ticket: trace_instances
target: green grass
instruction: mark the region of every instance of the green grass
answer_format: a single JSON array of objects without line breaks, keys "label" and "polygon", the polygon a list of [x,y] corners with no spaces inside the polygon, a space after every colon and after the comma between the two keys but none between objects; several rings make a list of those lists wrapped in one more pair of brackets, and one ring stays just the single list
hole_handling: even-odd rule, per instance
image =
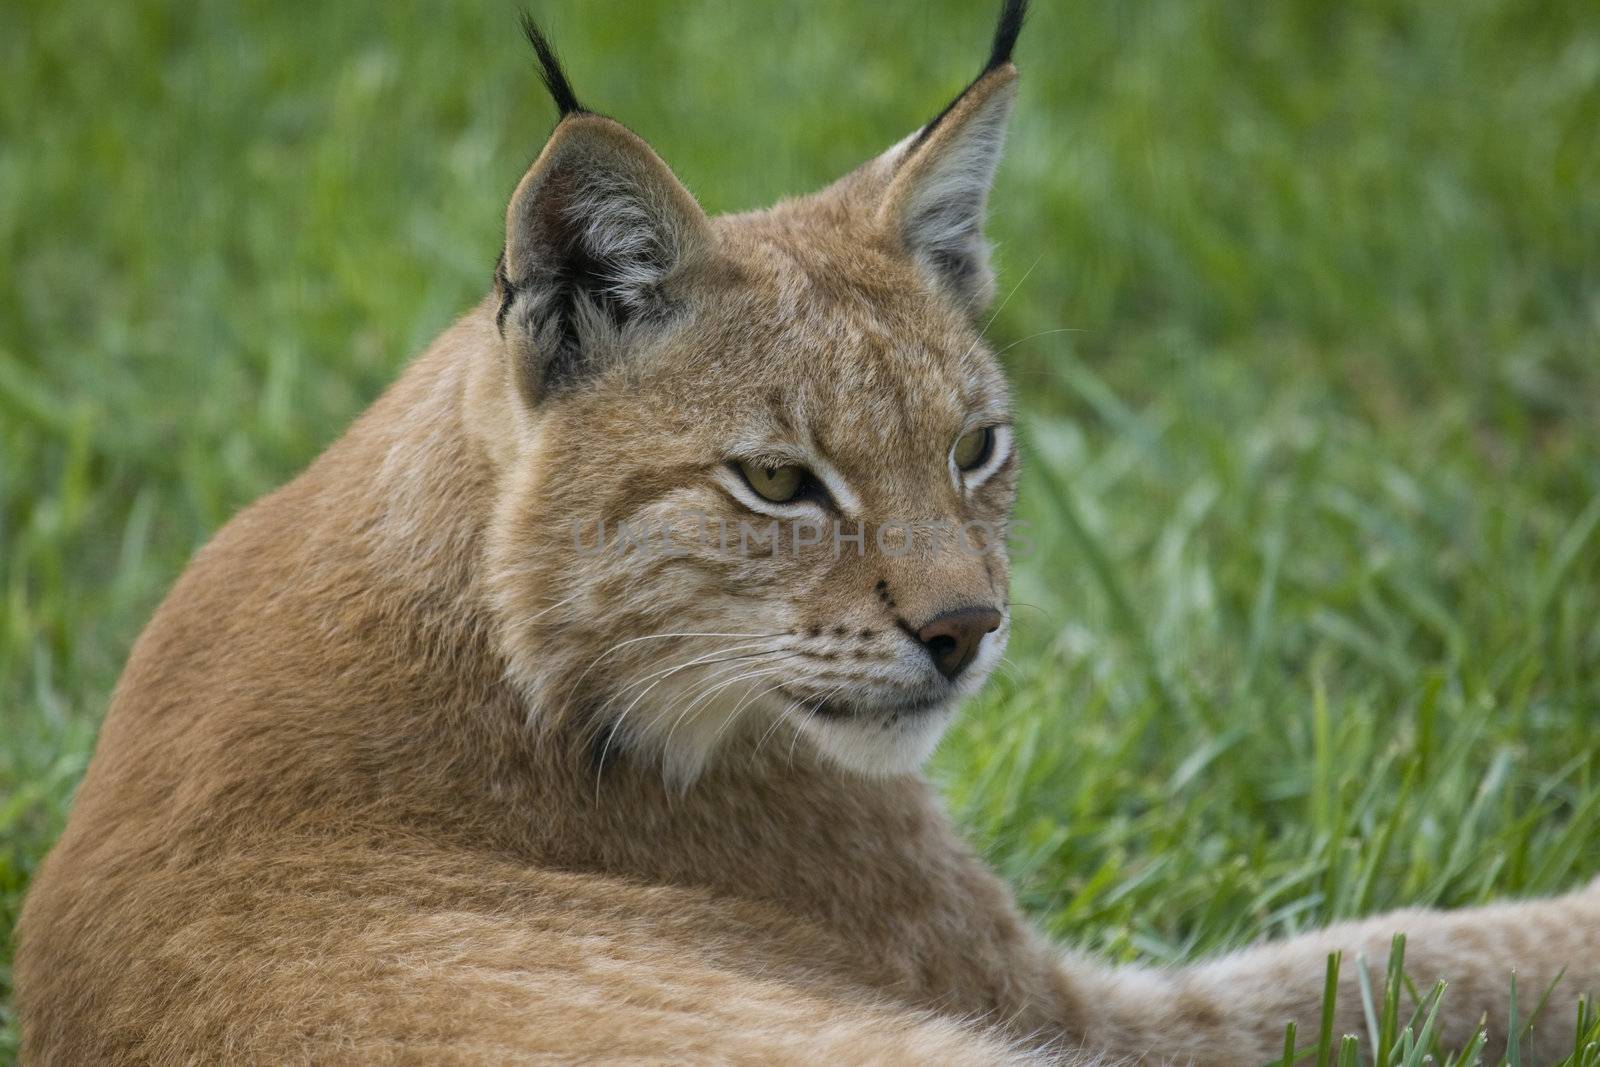
[{"label": "green grass", "polygon": [[[1471,1067],[1481,1063],[1488,1035],[1484,1028],[1462,1049],[1443,1048],[1436,1030],[1436,1020],[1448,988],[1442,980],[1430,990],[1418,991],[1404,973],[1405,934],[1396,934],[1389,954],[1382,988],[1374,987],[1365,966],[1358,973],[1369,1053],[1363,1054],[1362,1037],[1355,1034],[1334,1035],[1331,1026],[1337,995],[1337,981],[1344,962],[1340,952],[1327,957],[1319,1034],[1314,1042],[1300,1044],[1295,1023],[1286,1025],[1283,1054],[1276,1067],[1291,1067],[1309,1060],[1319,1067],[1356,1067],[1367,1062],[1377,1067]],[[1593,998],[1580,996],[1571,1051],[1553,1067],[1597,1067],[1600,1063],[1600,1013],[1595,1012]],[[1516,975],[1511,976],[1506,1019],[1498,1021],[1506,1028],[1508,1049],[1498,1062],[1506,1067],[1522,1067],[1524,1046],[1552,991],[1537,1000],[1525,1021],[1520,1013]],[[1410,996],[1416,1007],[1406,1016],[1400,1007],[1402,993]]]},{"label": "green grass", "polygon": [[[1019,51],[1025,86],[993,212],[1007,300],[991,331],[1018,383],[1029,461],[1021,508],[1038,548],[1021,564],[1011,663],[941,751],[937,767],[956,812],[1048,931],[1122,959],[1169,961],[1399,903],[1458,904],[1567,887],[1600,870],[1600,143],[1600,22],[1587,0],[1041,3]],[[21,2],[0,8],[0,573],[0,1029],[0,1060],[9,1060],[9,933],[30,873],[60,827],[128,643],[190,552],[235,510],[304,465],[489,279],[508,193],[551,125],[508,5]],[[981,58],[991,5],[947,0],[680,3],[589,0],[542,6],[584,96],[651,139],[711,210],[743,209],[823,183],[931,116]],[[1317,1062],[1347,1062],[1337,1034]]]}]

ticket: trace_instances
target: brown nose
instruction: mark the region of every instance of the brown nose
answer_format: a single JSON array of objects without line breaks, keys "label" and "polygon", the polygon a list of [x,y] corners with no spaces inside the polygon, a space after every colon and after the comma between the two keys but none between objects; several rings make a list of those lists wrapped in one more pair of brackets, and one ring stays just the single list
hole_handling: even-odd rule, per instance
[{"label": "brown nose", "polygon": [[984,636],[998,628],[1002,620],[1000,613],[988,607],[971,607],[942,613],[916,630],[916,636],[930,655],[936,668],[946,679],[954,680],[976,656]]}]

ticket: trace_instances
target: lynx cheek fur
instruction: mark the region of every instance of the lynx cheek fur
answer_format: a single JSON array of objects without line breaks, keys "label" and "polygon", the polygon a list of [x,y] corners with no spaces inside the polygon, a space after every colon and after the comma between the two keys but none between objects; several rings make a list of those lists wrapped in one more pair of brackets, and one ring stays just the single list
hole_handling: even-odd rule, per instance
[{"label": "lynx cheek fur", "polygon": [[[1409,969],[1419,988],[1447,978],[1446,1040],[1463,1044],[1484,1016],[1500,1021],[1512,968],[1526,991],[1557,983],[1533,1036],[1535,1050],[1571,1030],[1577,993],[1600,988],[1600,890],[1458,913],[1402,912],[1177,970],[1111,969],[1051,948],[1022,921],[1005,888],[957,838],[917,769],[958,703],[992,667],[1006,634],[1004,528],[1016,475],[1003,378],[973,323],[993,292],[980,226],[1017,77],[1009,59],[1024,5],[1008,0],[984,71],[939,118],[825,191],[757,214],[708,219],[651,149],[618,123],[583,110],[541,36],[530,32],[563,119],[512,197],[494,292],[454,326],[302,476],[241,514],[198,553],[133,649],[65,835],[37,876],[20,925],[16,978],[28,1063],[1001,1063],[1115,1060],[1252,1065],[1275,1054],[1286,1020],[1315,1023],[1327,951],[1347,950],[1340,1031],[1363,1032],[1353,960],[1383,957],[1392,931],[1410,933]],[[672,551],[594,548],[618,529],[667,531]],[[704,531],[773,530],[779,543],[741,544]],[[997,533],[970,550],[951,532],[974,524]]]}]

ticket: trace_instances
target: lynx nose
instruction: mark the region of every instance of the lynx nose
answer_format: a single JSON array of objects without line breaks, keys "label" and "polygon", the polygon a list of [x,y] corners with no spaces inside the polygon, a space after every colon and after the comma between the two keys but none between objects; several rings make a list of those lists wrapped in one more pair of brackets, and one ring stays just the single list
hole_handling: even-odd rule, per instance
[{"label": "lynx nose", "polygon": [[953,681],[976,656],[984,636],[1000,627],[1002,618],[999,612],[987,607],[970,607],[942,613],[916,630],[916,636],[930,656],[937,670],[947,679]]}]

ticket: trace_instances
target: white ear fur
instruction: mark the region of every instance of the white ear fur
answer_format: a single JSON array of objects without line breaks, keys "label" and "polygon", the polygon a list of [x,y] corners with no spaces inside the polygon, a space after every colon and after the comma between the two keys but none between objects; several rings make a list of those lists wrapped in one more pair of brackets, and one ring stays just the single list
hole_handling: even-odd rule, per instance
[{"label": "white ear fur", "polygon": [[989,193],[1001,158],[1007,122],[1015,96],[1016,71],[1008,63],[979,78],[934,124],[893,147],[884,159],[894,171],[879,216],[934,282],[977,313],[992,299],[994,283],[984,229]]},{"label": "white ear fur", "polygon": [[563,121],[519,185],[508,206],[506,244],[497,280],[502,298],[498,321],[503,336],[524,342],[522,377],[531,399],[576,377],[630,327],[671,310],[662,286],[711,243],[705,213],[644,141],[611,120],[583,113]]},{"label": "white ear fur", "polygon": [[586,255],[605,265],[605,271],[596,275],[596,292],[612,297],[629,309],[639,309],[682,258],[687,243],[671,205],[627,177],[612,171],[598,170],[588,175],[582,186],[564,205],[568,221],[574,225],[573,242]]}]

